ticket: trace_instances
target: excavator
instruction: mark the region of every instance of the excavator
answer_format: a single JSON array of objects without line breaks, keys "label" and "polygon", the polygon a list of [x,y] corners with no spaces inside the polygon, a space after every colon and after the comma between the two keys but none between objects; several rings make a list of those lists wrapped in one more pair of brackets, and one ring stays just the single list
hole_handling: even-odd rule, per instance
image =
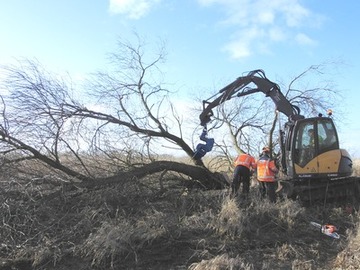
[{"label": "excavator", "polygon": [[201,126],[206,126],[214,114],[213,109],[231,99],[241,97],[260,92],[271,98],[277,110],[287,116],[287,121],[279,131],[279,144],[278,163],[283,176],[279,180],[281,193],[291,198],[299,198],[305,202],[311,202],[337,200],[359,200],[360,192],[359,177],[352,177],[352,160],[348,152],[340,147],[337,131],[329,110],[328,117],[321,115],[307,118],[302,115],[299,107],[291,103],[283,94],[278,85],[267,78],[263,70],[254,70],[243,76],[239,77],[234,81],[223,88],[216,94],[203,102],[203,109],[199,117]]}]

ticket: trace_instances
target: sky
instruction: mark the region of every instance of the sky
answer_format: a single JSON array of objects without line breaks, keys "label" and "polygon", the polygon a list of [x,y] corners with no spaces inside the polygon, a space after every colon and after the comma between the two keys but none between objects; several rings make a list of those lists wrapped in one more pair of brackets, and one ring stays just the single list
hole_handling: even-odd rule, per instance
[{"label": "sky", "polygon": [[8,1],[2,0],[0,4],[0,65],[10,64],[21,58],[35,59],[54,72],[67,72],[74,78],[82,78],[108,64],[107,54],[115,51],[118,40],[134,40],[134,32],[154,42],[161,40],[165,42],[167,57],[165,66],[166,82],[171,84],[184,95],[197,93],[197,97],[206,89],[213,90],[217,87],[221,88],[248,71],[256,69],[263,69],[270,80],[275,81],[279,80],[286,81],[302,72],[312,65],[333,62],[339,63],[329,74],[343,96],[341,115],[336,115],[339,136],[342,148],[347,149],[353,157],[360,158],[360,128],[358,118],[360,114],[360,94],[358,89],[360,73],[360,32],[358,26],[360,22],[360,0],[329,0],[325,1],[313,0],[108,0],[14,0]]}]

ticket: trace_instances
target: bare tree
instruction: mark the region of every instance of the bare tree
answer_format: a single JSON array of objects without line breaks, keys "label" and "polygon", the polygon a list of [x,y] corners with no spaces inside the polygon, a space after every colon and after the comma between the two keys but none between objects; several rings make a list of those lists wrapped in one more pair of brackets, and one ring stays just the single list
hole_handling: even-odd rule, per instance
[{"label": "bare tree", "polygon": [[[71,82],[66,82],[50,75],[37,62],[31,61],[22,62],[20,67],[5,67],[7,78],[2,87],[4,93],[2,111],[2,124],[0,128],[0,140],[5,162],[17,162],[30,159],[36,159],[79,180],[84,184],[102,184],[118,181],[124,177],[139,177],[166,170],[188,175],[193,180],[199,180],[202,186],[211,188],[220,187],[226,184],[220,174],[209,171],[201,161],[194,161],[195,165],[184,164],[172,161],[157,160],[158,151],[153,147],[160,141],[169,142],[179,148],[191,158],[195,153],[183,138],[182,121],[169,99],[169,91],[156,82],[160,64],[164,57],[162,49],[154,59],[146,58],[144,44],[135,47],[128,43],[120,42],[120,53],[110,55],[116,70],[109,72],[99,72],[94,81],[90,84],[92,100],[96,97],[96,102],[86,105],[73,98],[75,90],[70,87]],[[98,160],[111,164],[111,168],[99,164]]]},{"label": "bare tree", "polygon": [[[316,65],[312,65],[298,75],[295,75],[290,81],[284,92],[285,97],[294,105],[300,108],[302,112],[302,114],[308,117],[324,114],[329,108],[337,108],[337,100],[342,97],[333,79],[328,78],[330,73],[327,69],[332,68],[339,65],[339,63],[333,62]],[[272,115],[274,115],[270,131],[269,130],[268,144],[272,149],[278,140],[274,140],[274,132],[282,128],[276,129],[276,125],[281,116],[278,112]]]},{"label": "bare tree", "polygon": [[[262,94],[258,94],[249,96],[236,98],[219,105],[217,123],[215,128],[225,125],[227,131],[221,131],[226,133],[228,140],[221,145],[222,153],[231,164],[233,160],[230,156],[235,153],[248,152],[253,154],[257,154],[263,145],[267,145],[272,149],[276,149],[278,138],[276,131],[279,131],[281,124],[279,122],[283,116],[275,111],[275,107],[270,100]],[[341,96],[336,87],[332,79],[326,79],[330,76],[328,69],[339,63],[325,63],[318,65],[313,65],[291,79],[287,86],[284,86],[282,91],[286,98],[294,105],[299,107],[304,115],[309,116],[313,115],[316,116],[321,112],[325,113],[327,109],[336,107],[336,101]],[[228,149],[234,150],[231,153]]]},{"label": "bare tree", "polygon": [[[181,150],[191,159],[194,154],[193,148],[184,139],[184,123],[170,99],[170,92],[161,81],[162,75],[160,66],[165,57],[164,47],[162,43],[155,56],[149,57],[146,53],[147,46],[139,38],[137,47],[125,42],[119,42],[119,52],[110,55],[112,66],[105,72],[98,72],[87,85],[87,95],[79,95],[72,81],[50,75],[37,61],[25,61],[16,66],[3,68],[7,78],[2,85],[0,139],[1,152],[5,163],[35,159],[80,181],[84,184],[105,183],[115,182],[124,177],[144,177],[145,175],[168,170],[187,175],[193,180],[199,180],[204,187],[222,187],[227,183],[220,175],[207,169],[201,160],[194,161],[194,165],[159,159],[159,145],[168,143]],[[259,146],[253,144],[257,134],[260,141],[268,134],[271,145],[278,117],[271,121],[273,106],[260,94],[261,98],[254,102],[253,97],[237,99],[233,106],[222,106],[220,116],[212,128],[219,129],[225,124],[233,147],[228,147],[228,141],[217,140],[218,149],[227,157],[227,161],[231,162],[229,150],[252,152],[258,151]],[[314,112],[319,108],[325,108],[328,104],[323,98],[324,94],[335,93],[330,84],[311,87],[298,84],[310,73],[322,74],[322,66],[312,66],[291,81],[285,94],[292,104],[298,104],[307,111]]]},{"label": "bare tree", "polygon": [[328,69],[340,64],[336,62],[330,62],[317,65],[313,65],[291,79],[284,93],[291,103],[298,106],[303,112],[303,114],[310,115],[317,115],[318,113],[325,112],[327,109],[336,107],[336,103],[341,96],[333,79],[328,77],[330,76]]}]

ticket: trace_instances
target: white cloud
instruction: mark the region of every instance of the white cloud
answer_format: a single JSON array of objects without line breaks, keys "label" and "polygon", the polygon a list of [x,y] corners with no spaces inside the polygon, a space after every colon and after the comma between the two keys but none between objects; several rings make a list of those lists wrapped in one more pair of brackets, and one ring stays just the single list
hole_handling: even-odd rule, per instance
[{"label": "white cloud", "polygon": [[274,41],[282,41],[286,40],[286,34],[282,28],[277,26],[270,28],[268,32],[270,39]]},{"label": "white cloud", "polygon": [[198,0],[199,4],[205,7],[216,5],[226,14],[223,20],[219,23],[224,27],[230,29],[235,28],[236,38],[232,38],[227,45],[224,46],[225,50],[229,52],[232,58],[237,59],[247,57],[255,53],[260,52],[259,48],[265,48],[269,49],[275,43],[284,42],[296,35],[296,41],[301,45],[305,46],[317,44],[305,34],[298,31],[306,27],[318,27],[321,23],[323,19],[322,15],[315,14],[301,4],[299,0],[204,0]]},{"label": "white cloud", "polygon": [[239,59],[243,58],[248,57],[251,55],[251,52],[249,48],[249,43],[241,40],[235,40],[231,42],[224,46],[224,51],[230,52],[231,58],[235,59]]},{"label": "white cloud", "polygon": [[295,2],[282,8],[282,12],[284,13],[286,20],[286,22],[287,26],[292,27],[298,27],[302,25],[305,21],[311,14],[311,12],[300,5],[297,1],[288,1],[291,2]]},{"label": "white cloud", "polygon": [[269,11],[262,11],[259,13],[258,20],[259,18],[259,23],[262,24],[272,24],[274,22],[275,18],[275,14],[273,12]]},{"label": "white cloud", "polygon": [[125,14],[128,18],[133,19],[138,19],[146,15],[154,5],[161,1],[162,0],[110,0],[110,5],[109,9],[111,13],[116,14]]},{"label": "white cloud", "polygon": [[317,43],[317,42],[310,38],[310,37],[303,33],[298,33],[295,38],[296,42],[300,44],[301,45],[316,45]]},{"label": "white cloud", "polygon": [[247,57],[251,55],[252,53],[251,49],[251,44],[252,44],[254,40],[261,39],[262,36],[266,34],[264,32],[261,28],[253,26],[255,27],[253,27],[248,29],[244,29],[240,36],[236,36],[233,40],[224,46],[224,50],[230,53],[230,54],[233,59],[238,59]]}]

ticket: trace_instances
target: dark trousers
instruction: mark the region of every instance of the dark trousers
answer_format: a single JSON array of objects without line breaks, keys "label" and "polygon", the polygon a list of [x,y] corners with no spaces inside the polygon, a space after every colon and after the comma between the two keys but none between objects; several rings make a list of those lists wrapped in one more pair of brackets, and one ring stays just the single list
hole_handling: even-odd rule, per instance
[{"label": "dark trousers", "polygon": [[276,182],[264,182],[260,181],[260,193],[262,198],[265,198],[267,195],[267,197],[270,201],[271,202],[276,202]]},{"label": "dark trousers", "polygon": [[237,194],[238,191],[240,186],[240,183],[242,183],[242,192],[243,194],[247,194],[249,193],[250,185],[250,169],[245,166],[240,165],[235,167],[233,179],[231,187],[233,196],[234,195]]}]

